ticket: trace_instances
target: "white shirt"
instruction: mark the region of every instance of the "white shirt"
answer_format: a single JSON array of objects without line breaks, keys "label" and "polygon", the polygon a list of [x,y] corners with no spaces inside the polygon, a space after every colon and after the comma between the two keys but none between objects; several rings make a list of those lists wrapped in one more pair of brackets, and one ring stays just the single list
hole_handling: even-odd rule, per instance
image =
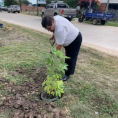
[{"label": "white shirt", "polygon": [[78,6],[77,5],[76,10],[80,10],[80,6]]},{"label": "white shirt", "polygon": [[57,15],[58,16],[54,16],[55,25],[54,36],[55,39],[57,44],[60,45],[67,46],[73,42],[75,40],[79,33],[79,31],[70,21],[65,18],[61,16]]}]

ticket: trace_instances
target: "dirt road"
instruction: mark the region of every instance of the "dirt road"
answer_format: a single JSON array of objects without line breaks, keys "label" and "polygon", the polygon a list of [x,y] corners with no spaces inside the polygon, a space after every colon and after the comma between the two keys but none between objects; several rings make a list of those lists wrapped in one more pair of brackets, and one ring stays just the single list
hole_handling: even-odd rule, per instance
[{"label": "dirt road", "polygon": [[[81,32],[83,36],[83,45],[94,48],[95,49],[108,53],[114,55],[118,56],[118,27],[107,26],[95,25],[83,23],[79,23],[76,18],[72,22]],[[10,14],[6,12],[2,12],[1,14],[0,12],[0,20],[2,20],[15,24],[23,26],[37,30],[44,33],[51,34],[51,33],[44,29],[41,25],[41,17],[25,15],[14,13]]]}]

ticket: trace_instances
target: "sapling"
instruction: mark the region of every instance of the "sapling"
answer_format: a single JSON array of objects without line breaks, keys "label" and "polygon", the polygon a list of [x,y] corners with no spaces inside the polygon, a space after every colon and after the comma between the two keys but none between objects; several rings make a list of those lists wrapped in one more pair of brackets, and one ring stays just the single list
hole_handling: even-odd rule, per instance
[{"label": "sapling", "polygon": [[69,66],[65,63],[65,59],[70,58],[66,56],[65,57],[62,51],[58,50],[55,49],[57,48],[52,47],[51,49],[51,53],[49,57],[47,58],[46,69],[46,75],[47,75],[46,79],[42,84],[43,88],[44,86],[44,90],[48,95],[52,96],[51,95],[56,97],[57,96],[61,97],[62,93],[64,93],[64,89],[63,82],[61,79],[63,74],[64,74],[65,70],[67,70],[67,66]]}]

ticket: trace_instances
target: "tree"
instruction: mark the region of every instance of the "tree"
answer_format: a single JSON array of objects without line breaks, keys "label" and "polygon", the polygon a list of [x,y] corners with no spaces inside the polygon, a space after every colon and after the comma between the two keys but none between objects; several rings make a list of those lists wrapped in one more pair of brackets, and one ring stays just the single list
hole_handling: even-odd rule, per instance
[{"label": "tree", "polygon": [[77,4],[79,0],[65,0],[63,1],[69,5],[69,7],[76,8]]},{"label": "tree", "polygon": [[27,5],[31,3],[27,0],[22,0],[23,5],[24,4],[28,4]]},{"label": "tree", "polygon": [[2,0],[4,1],[4,5],[7,6],[14,5],[18,5],[19,4],[17,0]]},{"label": "tree", "polygon": [[57,48],[51,47],[51,50],[50,55],[48,55],[46,66],[46,72],[47,76],[46,79],[42,84],[43,88],[44,86],[44,90],[49,96],[53,96],[57,97],[57,96],[61,97],[64,92],[64,90],[63,81],[59,79],[63,77],[62,76],[67,68],[68,65],[66,64],[64,60],[67,59],[69,59],[69,57],[65,56],[62,51],[58,50],[55,49]]},{"label": "tree", "polygon": [[3,0],[5,6],[16,5],[20,5],[21,6],[23,4],[27,4],[27,5],[31,3],[27,0]]},{"label": "tree", "polygon": [[52,0],[47,0],[46,2],[47,4],[51,3]]},{"label": "tree", "polygon": [[100,4],[99,0],[80,0],[80,2],[79,0],[77,4],[82,7],[80,8],[84,8],[83,7],[87,9],[88,7],[90,11],[91,7],[93,9],[97,9],[98,6],[100,6]]},{"label": "tree", "polygon": [[21,13],[22,11],[21,2],[23,1],[19,0],[19,4],[21,9]]}]

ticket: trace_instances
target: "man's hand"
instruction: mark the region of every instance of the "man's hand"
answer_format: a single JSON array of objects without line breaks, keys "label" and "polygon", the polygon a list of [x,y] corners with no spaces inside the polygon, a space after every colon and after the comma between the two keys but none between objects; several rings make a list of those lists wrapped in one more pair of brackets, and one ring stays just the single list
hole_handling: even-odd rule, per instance
[{"label": "man's hand", "polygon": [[54,35],[49,39],[52,40],[54,39]]},{"label": "man's hand", "polygon": [[62,45],[56,45],[56,49],[58,50],[62,50],[60,49],[64,46]]}]

